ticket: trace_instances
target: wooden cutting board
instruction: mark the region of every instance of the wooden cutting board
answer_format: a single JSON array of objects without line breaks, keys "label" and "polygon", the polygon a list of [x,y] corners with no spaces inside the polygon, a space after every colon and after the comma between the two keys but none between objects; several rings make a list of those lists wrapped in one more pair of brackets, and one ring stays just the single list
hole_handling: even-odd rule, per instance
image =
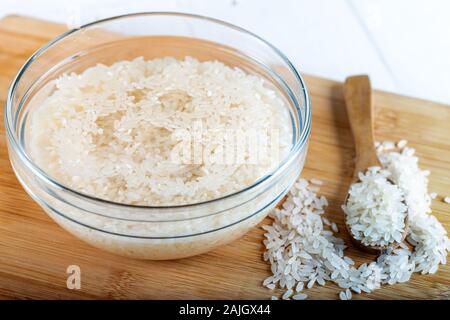
[{"label": "wooden cutting board", "polygon": [[[268,299],[274,294],[279,295],[282,291],[271,292],[260,284],[270,273],[269,267],[262,259],[262,247],[263,231],[256,227],[241,239],[208,254],[176,261],[145,261],[131,260],[103,252],[82,242],[56,225],[24,191],[13,174],[7,155],[4,128],[2,124],[0,133],[0,298],[9,299],[21,298],[94,299]],[[441,195],[433,201],[433,211],[449,232],[450,228],[450,206],[442,201],[442,195],[450,195],[450,106],[376,91],[374,95],[376,108],[376,140],[398,140],[402,138],[409,140],[411,146],[417,149],[421,167],[431,169],[430,190]],[[353,169],[352,158],[354,154],[353,143],[344,107],[341,83],[314,77],[305,76],[312,100],[313,110],[313,124],[308,157],[302,176],[308,178],[316,177],[324,180],[323,193],[331,203],[325,215],[338,224],[341,230],[340,234],[349,244],[343,223],[343,215],[339,207],[345,196]],[[4,103],[8,87],[19,68],[34,51],[52,38],[65,30],[65,26],[40,20],[17,16],[9,16],[0,20],[0,103]],[[448,264],[433,275],[414,275],[408,283],[385,287],[370,294],[355,295],[354,299],[450,299],[450,268]],[[339,288],[331,283],[323,287],[315,287],[307,291],[310,297],[316,299],[337,299]],[[81,269],[81,290],[69,290],[66,286],[66,268],[70,265],[78,265]],[[374,259],[350,247],[346,253],[359,263]]]}]

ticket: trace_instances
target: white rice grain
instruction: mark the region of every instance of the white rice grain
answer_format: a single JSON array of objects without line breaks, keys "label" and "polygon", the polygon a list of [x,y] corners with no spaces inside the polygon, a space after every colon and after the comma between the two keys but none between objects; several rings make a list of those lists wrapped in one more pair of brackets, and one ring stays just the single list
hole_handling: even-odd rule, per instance
[{"label": "white rice grain", "polygon": [[302,291],[304,287],[304,283],[301,281],[299,281],[296,286],[295,290],[296,292],[300,292]]},{"label": "white rice grain", "polygon": [[395,242],[401,242],[407,213],[407,207],[404,202],[404,195],[401,189],[387,180],[391,173],[378,167],[373,167],[368,169],[365,173],[359,173],[359,181],[350,185],[349,196],[346,203],[341,206],[346,215],[346,221],[354,238],[361,241],[364,245],[371,246],[387,246]]},{"label": "white rice grain", "polygon": [[292,296],[293,292],[291,289],[289,289],[283,294],[282,298],[283,300],[287,300],[288,299]]},{"label": "white rice grain", "polygon": [[[297,292],[303,291],[305,282],[308,289],[313,287],[316,281],[320,286],[323,281],[332,281],[345,291],[339,292],[339,299],[348,300],[352,298],[352,290],[355,294],[368,293],[381,287],[382,284],[392,284],[408,281],[413,272],[428,273],[436,272],[440,264],[445,264],[450,244],[446,231],[436,218],[431,213],[431,199],[427,190],[427,171],[418,167],[418,160],[414,155],[414,149],[405,146],[401,152],[390,151],[378,154],[385,170],[389,170],[391,177],[403,192],[408,206],[408,218],[410,226],[408,241],[415,246],[413,252],[403,243],[398,249],[386,251],[375,261],[355,267],[353,260],[344,255],[345,245],[343,240],[334,236],[332,231],[324,230],[323,225],[330,221],[322,216],[328,203],[324,197],[317,194],[315,189],[311,190],[307,180],[299,179],[292,188],[281,209],[276,209],[268,215],[273,219],[272,228],[266,228],[265,240],[266,252],[274,278],[273,282],[283,287],[288,281]],[[285,275],[287,260],[291,267]],[[287,290],[284,295],[292,296],[292,290]],[[299,198],[294,205],[293,197]],[[390,143],[384,145],[391,147]]]},{"label": "white rice grain", "polygon": [[[134,205],[178,205],[206,201],[243,189],[270,172],[289,153],[291,136],[285,100],[275,94],[269,82],[254,74],[249,74],[238,68],[228,66],[218,61],[199,61],[190,57],[180,60],[168,57],[146,61],[141,57],[130,61],[120,61],[108,66],[100,64],[87,69],[79,74],[64,74],[54,82],[55,90],[30,114],[30,153],[36,163],[52,177],[75,190],[90,194],[98,198]],[[243,148],[235,158],[249,159],[257,152],[256,164],[236,161],[228,165],[225,159],[214,158],[219,149],[235,147],[230,141],[238,139],[240,133],[257,134],[259,138],[252,148]],[[194,135],[201,143],[200,160],[196,159],[196,152],[180,155],[178,150],[190,148],[185,137]],[[275,152],[266,152],[264,147],[268,142],[276,144]],[[202,159],[216,159],[217,161],[202,161]],[[232,139],[225,139],[228,134],[233,135]]]},{"label": "white rice grain", "polygon": [[323,181],[319,179],[313,178],[309,180],[311,181],[310,182],[313,184],[320,186],[323,184]]},{"label": "white rice grain", "polygon": [[350,290],[348,289],[347,288],[345,292],[347,300],[351,300],[352,298],[352,294]]},{"label": "white rice grain", "polygon": [[300,293],[295,295],[291,298],[294,300],[304,300],[308,297],[307,294]]},{"label": "white rice grain", "polygon": [[397,148],[402,149],[407,145],[408,141],[403,139],[401,141],[400,139],[397,143]]}]

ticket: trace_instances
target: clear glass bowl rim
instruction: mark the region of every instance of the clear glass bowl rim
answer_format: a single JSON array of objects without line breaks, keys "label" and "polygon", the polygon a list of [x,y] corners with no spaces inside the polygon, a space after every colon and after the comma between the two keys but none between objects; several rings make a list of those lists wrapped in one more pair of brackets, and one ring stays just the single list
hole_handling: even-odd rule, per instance
[{"label": "clear glass bowl rim", "polygon": [[[79,197],[108,205],[140,209],[171,209],[175,208],[180,209],[203,205],[210,204],[234,197],[246,192],[254,189],[264,182],[269,179],[274,179],[284,172],[284,170],[289,164],[303,148],[307,143],[311,128],[312,115],[309,94],[305,82],[303,78],[285,54],[269,42],[252,32],[230,23],[214,18],[195,14],[176,12],[162,12],[141,12],[124,14],[94,21],[83,25],[78,28],[69,30],[54,38],[35,52],[30,57],[19,70],[12,83],[8,91],[4,111],[4,119],[7,138],[10,144],[13,149],[24,163],[34,174],[47,183],[63,191],[69,192]],[[259,179],[251,185],[245,188],[218,198],[211,199],[206,201],[178,205],[156,206],[135,205],[111,201],[80,192],[69,187],[55,180],[44,172],[28,155],[22,146],[18,141],[15,131],[15,126],[12,115],[13,98],[20,80],[32,63],[54,45],[75,33],[80,32],[85,29],[105,23],[117,20],[145,16],[163,16],[182,17],[201,20],[223,26],[248,35],[261,42],[275,53],[284,61],[299,83],[302,90],[305,112],[303,118],[298,119],[303,128],[297,141],[290,151],[286,158],[270,173]],[[295,97],[291,96],[298,113],[303,113]],[[23,106],[23,99],[20,100],[18,108],[19,112]],[[275,74],[278,74],[272,69],[269,70]]]}]

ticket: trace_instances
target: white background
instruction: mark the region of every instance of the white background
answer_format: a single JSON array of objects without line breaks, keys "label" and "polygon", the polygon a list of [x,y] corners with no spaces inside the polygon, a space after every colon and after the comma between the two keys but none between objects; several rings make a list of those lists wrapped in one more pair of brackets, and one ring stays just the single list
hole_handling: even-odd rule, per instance
[{"label": "white background", "polygon": [[48,0],[0,0],[0,17],[9,14],[23,14],[66,23],[73,23],[75,19],[84,23],[109,16],[138,11],[177,11],[195,13],[210,16],[231,22],[257,33],[279,47],[294,62],[301,72],[339,80],[351,74],[368,73],[371,77],[374,87],[407,95],[414,96],[450,104],[450,0],[227,0],[69,0],[52,1]]}]

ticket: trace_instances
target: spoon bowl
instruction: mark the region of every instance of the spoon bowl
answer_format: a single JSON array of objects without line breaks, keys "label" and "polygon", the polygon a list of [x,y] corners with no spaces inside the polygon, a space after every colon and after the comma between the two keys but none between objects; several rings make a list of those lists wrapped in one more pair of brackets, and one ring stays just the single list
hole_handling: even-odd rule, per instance
[{"label": "spoon bowl", "polygon": [[[351,230],[351,226],[347,222],[347,216],[345,213],[345,225],[346,229],[350,236],[352,243],[361,250],[371,254],[379,254],[385,251],[389,248],[395,249],[399,247],[402,242],[406,239],[407,233],[409,226],[408,214],[405,215],[404,230],[402,237],[401,242],[394,242],[388,245],[382,246],[369,246],[364,244],[358,239],[354,238],[353,234]],[[348,192],[344,202],[347,206],[349,196]],[[394,185],[396,184],[390,179],[387,179],[388,182]],[[358,180],[352,182],[352,184],[360,182],[359,178]],[[405,200],[402,200],[403,204],[406,206]]]}]

